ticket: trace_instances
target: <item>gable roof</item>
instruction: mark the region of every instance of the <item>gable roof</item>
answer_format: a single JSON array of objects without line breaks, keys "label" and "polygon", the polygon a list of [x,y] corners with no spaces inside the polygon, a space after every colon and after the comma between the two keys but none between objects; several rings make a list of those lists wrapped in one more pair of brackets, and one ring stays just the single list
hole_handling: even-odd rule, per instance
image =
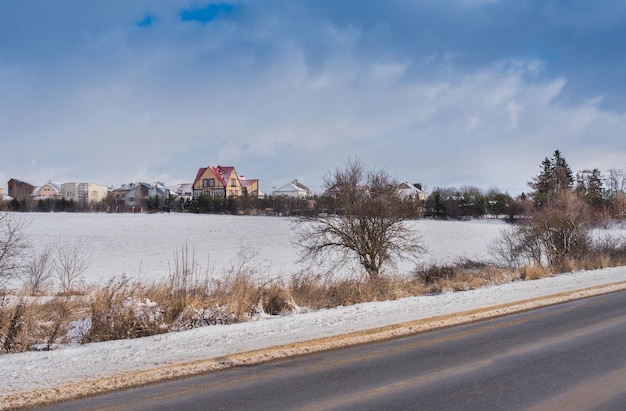
[{"label": "gable roof", "polygon": [[207,169],[210,169],[211,171],[216,177],[223,186],[226,187],[228,182],[224,179],[229,179],[233,172],[237,175],[234,166],[223,166],[217,165],[219,166],[212,166],[201,168],[199,169],[193,184],[194,186],[198,182]]},{"label": "gable roof", "polygon": [[205,168],[199,168],[199,169],[193,183],[194,186],[199,180],[207,169],[207,167],[203,167]]},{"label": "gable roof", "polygon": [[239,176],[239,179],[242,187],[246,188],[251,186],[255,184],[256,183],[258,184],[259,179],[248,179],[243,176]]},{"label": "gable roof", "polygon": [[302,188],[297,186],[291,182],[285,185],[278,188],[273,191],[276,193],[302,193],[306,194],[306,190]]}]

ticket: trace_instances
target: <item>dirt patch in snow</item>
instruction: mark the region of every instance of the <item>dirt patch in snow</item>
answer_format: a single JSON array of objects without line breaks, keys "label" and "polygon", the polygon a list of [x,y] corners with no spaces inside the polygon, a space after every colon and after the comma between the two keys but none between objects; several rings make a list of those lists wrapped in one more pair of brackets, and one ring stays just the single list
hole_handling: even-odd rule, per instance
[{"label": "dirt patch in snow", "polygon": [[0,409],[16,408],[46,404],[108,392],[168,380],[204,373],[217,371],[236,366],[257,364],[273,360],[332,349],[384,340],[500,316],[603,294],[626,290],[626,281],[598,286],[505,304],[440,316],[331,337],[290,344],[182,364],[177,364],[145,371],[135,372],[86,381],[81,383],[26,392],[0,396]]}]

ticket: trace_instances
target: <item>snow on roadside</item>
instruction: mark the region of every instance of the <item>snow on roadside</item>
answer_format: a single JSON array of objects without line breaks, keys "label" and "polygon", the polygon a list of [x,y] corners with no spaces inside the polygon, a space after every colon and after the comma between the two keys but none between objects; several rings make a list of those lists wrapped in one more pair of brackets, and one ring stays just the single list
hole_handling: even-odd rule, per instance
[{"label": "snow on roadside", "polygon": [[218,325],[136,339],[102,342],[44,352],[30,352],[4,355],[0,356],[0,377],[3,386],[0,392],[0,408],[8,405],[7,398],[44,389],[52,389],[128,373],[153,369],[214,358],[282,345],[335,336],[343,334],[465,311],[472,310],[601,285],[626,281],[626,266],[592,271],[571,273],[533,281],[520,281],[463,292],[405,298],[393,301],[364,303],[350,306],[263,319],[258,321],[228,325]]}]

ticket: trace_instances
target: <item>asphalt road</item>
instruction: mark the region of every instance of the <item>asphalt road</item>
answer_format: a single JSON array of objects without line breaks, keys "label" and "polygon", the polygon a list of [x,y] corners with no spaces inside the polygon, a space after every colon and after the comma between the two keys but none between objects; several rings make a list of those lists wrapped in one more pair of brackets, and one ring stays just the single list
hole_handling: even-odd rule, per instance
[{"label": "asphalt road", "polygon": [[537,410],[626,410],[626,292],[620,292],[457,327],[371,344],[313,354],[249,367],[242,367],[65,403],[41,409],[52,410],[285,410]]}]

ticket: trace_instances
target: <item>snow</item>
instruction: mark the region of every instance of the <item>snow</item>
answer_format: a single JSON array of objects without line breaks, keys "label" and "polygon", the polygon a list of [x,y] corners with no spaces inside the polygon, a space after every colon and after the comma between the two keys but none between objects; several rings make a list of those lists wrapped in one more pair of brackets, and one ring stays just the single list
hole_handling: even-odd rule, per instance
[{"label": "snow", "polygon": [[[0,408],[18,405],[31,405],[36,402],[101,391],[134,383],[140,383],[200,370],[217,369],[236,362],[233,356],[238,356],[240,362],[254,362],[259,350],[333,337],[398,324],[453,315],[464,312],[509,304],[571,291],[621,282],[617,288],[626,288],[626,266],[592,271],[570,273],[533,281],[520,281],[468,291],[399,299],[394,301],[374,302],[276,317],[264,317],[257,321],[227,325],[218,325],[131,340],[120,340],[76,346],[50,351],[30,352],[0,356],[1,381],[3,385],[0,396]],[[276,358],[271,352],[259,356],[264,359]],[[195,362],[200,362],[201,368],[189,366]],[[315,349],[307,345],[301,352]],[[518,309],[529,308],[533,305],[523,305]],[[257,350],[256,354],[241,354]],[[474,311],[471,318],[479,317]]]},{"label": "snow", "polygon": [[[71,346],[56,350],[0,355],[0,409],[90,394],[185,374],[222,368],[231,364],[246,363],[337,346],[347,333],[358,333],[359,343],[375,337],[368,330],[391,326],[396,334],[400,328],[394,325],[423,321],[427,324],[451,324],[464,318],[457,313],[489,308],[581,289],[626,281],[626,267],[583,272],[577,272],[534,281],[520,281],[463,292],[409,298],[279,316],[265,316],[256,321],[227,325],[216,325],[131,340],[123,340]],[[291,242],[292,226],[289,218],[170,214],[108,214],[30,213],[18,216],[26,223],[25,233],[36,251],[50,244],[79,243],[90,252],[89,266],[85,276],[86,282],[104,282],[123,273],[145,282],[167,276],[174,254],[186,245],[196,262],[215,275],[225,272],[236,260],[242,249],[254,254],[255,266],[273,276],[291,275],[303,269],[297,263],[297,247]],[[429,251],[422,261],[444,263],[462,257],[488,259],[487,246],[506,225],[498,220],[457,222],[418,220],[408,223],[421,235]],[[497,307],[485,315],[502,314],[507,311]],[[399,265],[397,271],[405,274],[411,267]],[[532,304],[523,303],[518,309],[532,308]],[[441,320],[441,316],[448,316],[448,322]],[[322,344],[319,339],[330,339]],[[479,318],[475,312],[470,318]],[[408,331],[419,329],[411,326]]]},{"label": "snow", "polygon": [[[123,274],[147,282],[167,276],[174,260],[174,255],[186,245],[190,254],[203,269],[213,275],[219,275],[229,268],[242,250],[253,256],[255,265],[273,277],[292,275],[303,268],[298,263],[298,247],[292,243],[293,236],[292,219],[280,217],[179,214],[108,214],[86,213],[27,213],[17,215],[26,225],[25,234],[36,250],[41,250],[48,244],[79,244],[90,253],[85,279],[89,283],[105,283],[113,277]],[[423,262],[434,261],[441,263],[460,257],[477,258],[488,258],[487,246],[498,234],[506,224],[498,220],[452,221],[415,220],[408,222],[422,237],[429,253],[423,257]],[[400,265],[396,269],[405,273],[413,267]]]}]

